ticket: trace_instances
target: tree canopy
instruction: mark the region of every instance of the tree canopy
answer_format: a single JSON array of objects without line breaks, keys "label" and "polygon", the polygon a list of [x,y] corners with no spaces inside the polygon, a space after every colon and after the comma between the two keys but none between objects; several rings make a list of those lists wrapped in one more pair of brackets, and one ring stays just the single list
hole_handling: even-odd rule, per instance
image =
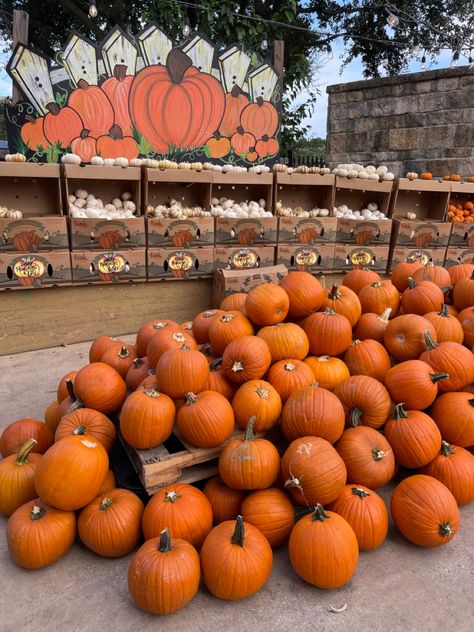
[{"label": "tree canopy", "polygon": [[[470,39],[474,24],[474,0],[419,0],[416,4],[409,0],[348,0],[196,0],[187,2],[167,0],[97,0],[98,17],[93,19],[88,16],[88,0],[0,0],[0,28],[8,41],[11,27],[8,18],[14,8],[27,11],[30,16],[29,40],[32,45],[53,56],[64,43],[72,30],[77,30],[93,40],[101,40],[107,31],[117,24],[135,33],[147,22],[154,20],[171,36],[179,40],[184,19],[188,18],[192,27],[202,32],[219,46],[234,41],[241,41],[249,48],[258,51],[262,41],[285,40],[283,116],[283,145],[287,146],[305,137],[308,130],[301,125],[301,121],[310,115],[319,91],[313,77],[318,53],[328,53],[336,40],[344,42],[344,51],[341,66],[358,57],[362,59],[365,77],[378,77],[382,67],[387,74],[397,74],[404,70],[415,53],[428,59],[444,48],[457,50],[465,64],[474,43]],[[386,22],[390,14],[397,16],[399,24],[393,29]],[[293,101],[304,90],[307,97],[302,104],[295,106]]]}]

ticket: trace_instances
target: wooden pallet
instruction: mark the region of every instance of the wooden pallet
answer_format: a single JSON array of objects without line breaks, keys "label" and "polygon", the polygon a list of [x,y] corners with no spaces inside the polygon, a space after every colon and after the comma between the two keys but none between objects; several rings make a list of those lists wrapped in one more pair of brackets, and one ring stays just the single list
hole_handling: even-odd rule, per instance
[{"label": "wooden pallet", "polygon": [[[190,483],[198,481],[217,475],[218,471],[218,458],[224,445],[236,437],[242,437],[242,430],[237,430],[224,444],[211,448],[198,448],[185,441],[176,430],[172,436],[163,444],[150,449],[140,450],[130,447],[119,433],[119,438],[139,477],[145,489],[149,495],[153,495],[162,487],[175,482]],[[256,437],[264,435],[256,433]]]}]

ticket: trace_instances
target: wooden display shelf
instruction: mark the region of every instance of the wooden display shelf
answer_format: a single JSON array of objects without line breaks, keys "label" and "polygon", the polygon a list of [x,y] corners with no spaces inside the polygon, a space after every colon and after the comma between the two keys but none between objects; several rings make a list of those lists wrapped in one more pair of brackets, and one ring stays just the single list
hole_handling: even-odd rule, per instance
[{"label": "wooden display shelf", "polygon": [[228,173],[213,172],[212,177],[212,193],[211,197],[219,198],[224,197],[235,200],[238,204],[247,201],[258,201],[263,198],[266,203],[266,210],[271,211],[273,206],[273,173],[236,173],[232,172]]},{"label": "wooden display shelf", "polygon": [[404,178],[400,178],[397,183],[393,193],[390,211],[390,216],[394,218],[406,218],[406,212],[412,212],[416,213],[417,219],[431,219],[440,221],[444,221],[448,205],[452,183],[448,181],[422,180],[421,179],[411,180]]},{"label": "wooden display shelf", "polygon": [[307,211],[317,207],[327,209],[331,212],[334,205],[334,194],[335,176],[330,174],[321,175],[313,174],[290,174],[277,172],[275,175],[274,190],[274,209],[276,206],[276,202],[281,201],[284,207],[296,208],[298,206]]},{"label": "wooden display shelf", "polygon": [[148,205],[165,205],[174,199],[189,207],[199,206],[206,210],[211,206],[211,193],[212,171],[201,171],[173,169],[164,170],[145,168],[144,173],[144,184],[143,207],[144,213]]},{"label": "wooden display shelf", "polygon": [[385,181],[379,182],[372,180],[336,176],[334,203],[335,207],[345,204],[354,211],[361,210],[366,207],[370,203],[377,203],[380,211],[387,214],[390,207],[390,203],[393,187],[393,181]]}]

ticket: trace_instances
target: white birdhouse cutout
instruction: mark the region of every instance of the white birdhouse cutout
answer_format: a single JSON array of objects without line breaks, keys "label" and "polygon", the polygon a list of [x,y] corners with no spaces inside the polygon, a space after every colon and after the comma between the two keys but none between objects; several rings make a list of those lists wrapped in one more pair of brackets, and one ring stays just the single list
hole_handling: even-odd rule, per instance
[{"label": "white birdhouse cutout", "polygon": [[14,79],[27,99],[35,107],[39,114],[43,115],[48,112],[47,105],[54,102],[54,94],[49,72],[49,67],[45,58],[33,52],[22,45],[18,45],[9,64],[9,70],[11,75]]},{"label": "white birdhouse cutout", "polygon": [[135,47],[118,27],[111,32],[102,45],[102,55],[107,75],[112,76],[116,66],[126,66],[126,74],[135,75],[136,71],[138,53]]},{"label": "white birdhouse cutout", "polygon": [[218,60],[221,73],[222,82],[227,93],[230,93],[235,86],[242,88],[252,59],[237,46],[233,46],[222,54]]},{"label": "white birdhouse cutout", "polygon": [[252,98],[255,102],[260,97],[266,101],[270,101],[278,81],[278,77],[274,70],[267,64],[266,64],[251,72],[248,77],[249,91]]},{"label": "white birdhouse cutout", "polygon": [[183,52],[191,59],[193,66],[197,68],[200,71],[210,74],[212,69],[215,47],[204,39],[197,35],[182,48]]},{"label": "white birdhouse cutout", "polygon": [[172,47],[172,41],[160,30],[154,25],[153,25],[143,30],[138,36],[137,39],[141,54],[146,65],[165,65],[169,53]]},{"label": "white birdhouse cutout", "polygon": [[78,86],[81,79],[90,85],[97,85],[98,81],[97,60],[96,48],[93,45],[76,35],[72,35],[65,48],[62,59],[65,68],[74,85]]}]

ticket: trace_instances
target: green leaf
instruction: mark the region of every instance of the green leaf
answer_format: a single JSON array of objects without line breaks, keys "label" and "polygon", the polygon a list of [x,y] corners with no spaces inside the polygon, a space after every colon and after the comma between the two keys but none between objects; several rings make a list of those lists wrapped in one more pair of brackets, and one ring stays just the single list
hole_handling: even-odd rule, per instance
[{"label": "green leaf", "polygon": [[151,153],[152,152],[152,148],[150,143],[149,142],[143,135],[139,135],[138,146],[139,151],[140,155],[147,155]]}]

